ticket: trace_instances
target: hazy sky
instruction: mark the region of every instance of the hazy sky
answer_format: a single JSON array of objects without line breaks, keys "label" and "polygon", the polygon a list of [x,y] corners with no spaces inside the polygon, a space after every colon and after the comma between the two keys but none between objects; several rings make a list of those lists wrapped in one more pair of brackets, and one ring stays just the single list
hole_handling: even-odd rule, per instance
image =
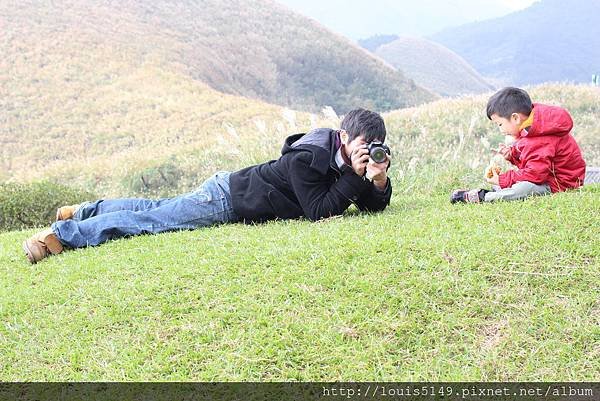
[{"label": "hazy sky", "polygon": [[513,10],[517,10],[525,8],[532,4],[535,0],[500,0],[498,1],[502,3]]},{"label": "hazy sky", "polygon": [[537,0],[385,0],[276,0],[291,8],[320,22],[332,30],[354,40],[361,39],[378,34],[392,34],[418,36],[427,36],[449,27],[460,25],[470,22],[498,17],[529,6]]}]

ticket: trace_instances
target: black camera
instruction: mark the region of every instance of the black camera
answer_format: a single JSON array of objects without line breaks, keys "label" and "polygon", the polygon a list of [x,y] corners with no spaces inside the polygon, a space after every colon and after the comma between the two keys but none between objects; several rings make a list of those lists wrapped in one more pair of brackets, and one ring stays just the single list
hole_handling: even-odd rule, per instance
[{"label": "black camera", "polygon": [[367,149],[369,153],[370,158],[376,163],[383,163],[387,160],[387,155],[392,155],[389,147],[381,142],[377,141],[374,141],[367,144]]}]

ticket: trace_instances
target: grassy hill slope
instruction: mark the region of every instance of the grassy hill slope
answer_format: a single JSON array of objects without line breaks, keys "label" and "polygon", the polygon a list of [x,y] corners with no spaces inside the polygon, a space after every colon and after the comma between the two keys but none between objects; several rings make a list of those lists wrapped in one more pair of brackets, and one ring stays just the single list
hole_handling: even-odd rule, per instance
[{"label": "grassy hill slope", "polygon": [[600,310],[598,281],[600,273],[600,186],[585,190],[522,202],[479,205],[449,205],[445,186],[430,194],[397,194],[387,212],[371,216],[354,214],[324,222],[276,222],[255,226],[233,225],[114,241],[96,248],[67,252],[31,267],[25,259],[19,244],[34,231],[0,233],[0,320],[0,359],[4,362],[0,380],[148,381],[273,380],[328,381],[361,380],[418,381],[422,380],[471,381],[594,381],[600,368]]},{"label": "grassy hill slope", "polygon": [[[359,104],[382,111],[416,104],[431,99],[432,95],[346,39],[332,33],[314,21],[295,13],[270,0],[258,0],[250,3],[239,0],[224,2],[217,0],[176,0],[158,3],[129,0],[119,2],[78,0],[62,0],[54,2],[9,1],[0,4],[2,71],[15,72],[26,79],[16,84],[11,74],[1,81],[8,95],[29,93],[39,87],[43,90],[60,92],[63,86],[79,85],[79,90],[83,92],[111,82],[127,70],[151,62],[158,63],[162,69],[201,81],[219,91],[301,109],[317,110],[327,105],[344,112]],[[50,71],[65,77],[65,81],[49,82],[39,79]],[[93,76],[80,83],[83,75]],[[83,65],[72,58],[81,58]],[[56,103],[60,105],[63,99],[57,98]],[[59,87],[47,87],[48,82]],[[115,64],[123,64],[117,70]]]},{"label": "grassy hill slope", "polygon": [[[66,252],[31,267],[25,259],[20,243],[35,230],[0,233],[0,340],[1,380],[193,380],[366,380],[529,381],[595,380],[600,367],[600,312],[598,278],[600,274],[600,186],[520,202],[477,205],[449,205],[448,194],[452,188],[482,185],[482,171],[490,156],[489,149],[503,138],[484,115],[485,95],[460,99],[448,99],[385,115],[394,157],[390,173],[395,187],[391,205],[383,214],[362,215],[351,209],[344,217],[314,223],[302,220],[247,226],[239,224],[113,241],[98,247]],[[263,160],[276,156],[286,129],[310,127],[310,116],[286,114],[277,109],[270,120],[257,124],[243,117],[229,125],[224,143],[206,143],[205,160],[189,157],[185,143],[174,149],[173,165],[184,166],[189,178],[210,174],[216,169],[241,167],[252,158]],[[575,132],[589,164],[600,164],[600,92],[591,87],[554,85],[529,89],[536,100],[568,106],[576,121]]]},{"label": "grassy hill slope", "polygon": [[415,80],[417,84],[443,96],[454,96],[472,93],[481,93],[493,90],[492,86],[462,58],[455,53],[441,45],[426,39],[406,37],[402,37],[378,47],[374,53]]},{"label": "grassy hill slope", "polygon": [[[108,64],[89,66],[85,56],[74,55],[69,64],[81,66],[77,81],[70,85],[60,85],[61,80],[70,78],[57,64],[43,75],[38,76],[39,83],[32,83],[31,89],[0,100],[7,129],[0,131],[2,169],[0,179],[22,181],[38,180],[43,177],[51,177],[57,181],[85,187],[93,187],[107,195],[126,192],[132,189],[130,181],[140,172],[165,166],[194,172],[186,177],[194,179],[197,172],[217,168],[217,159],[238,158],[241,154],[240,148],[250,143],[259,148],[264,142],[281,141],[293,127],[282,121],[283,108],[258,101],[220,93],[188,77],[165,70],[151,62],[138,66],[129,66],[127,62],[115,60]],[[98,70],[113,77],[103,82],[94,81]],[[297,120],[310,127],[309,115],[298,113]],[[15,84],[26,81],[27,77],[16,74],[10,76]],[[252,147],[243,153],[243,161],[253,161]],[[169,162],[176,154],[179,158],[177,166]],[[236,132],[244,132],[252,137],[240,137]]]},{"label": "grassy hill slope", "polygon": [[473,23],[443,31],[432,36],[433,40],[451,49],[467,60],[479,72],[498,86],[511,85],[524,85],[548,82],[566,82],[590,83],[592,74],[600,74],[600,48],[595,44],[600,34],[600,0],[571,0],[567,2],[559,0],[542,0],[523,10],[500,18]]}]

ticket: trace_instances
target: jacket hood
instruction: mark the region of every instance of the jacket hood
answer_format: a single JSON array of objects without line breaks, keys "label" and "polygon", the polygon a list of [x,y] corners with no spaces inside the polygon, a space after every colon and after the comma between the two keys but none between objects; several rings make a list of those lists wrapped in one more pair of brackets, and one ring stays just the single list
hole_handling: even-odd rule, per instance
[{"label": "jacket hood", "polygon": [[302,137],[306,135],[305,133],[300,133],[292,135],[291,135],[286,138],[281,152],[283,154],[282,155],[292,151],[294,150],[293,145],[295,143],[299,141]]},{"label": "jacket hood", "polygon": [[569,134],[573,126],[573,121],[569,113],[564,109],[560,107],[540,104],[535,103],[533,109],[534,116],[532,126],[522,131],[520,137],[532,137],[550,135],[563,136]]},{"label": "jacket hood", "polygon": [[282,155],[292,152],[299,151],[308,151],[312,153],[313,158],[311,163],[311,167],[316,169],[322,173],[325,174],[329,167],[335,165],[334,157],[336,152],[340,145],[336,131],[326,128],[320,128],[311,131],[306,134],[301,133],[287,137],[282,149]]}]

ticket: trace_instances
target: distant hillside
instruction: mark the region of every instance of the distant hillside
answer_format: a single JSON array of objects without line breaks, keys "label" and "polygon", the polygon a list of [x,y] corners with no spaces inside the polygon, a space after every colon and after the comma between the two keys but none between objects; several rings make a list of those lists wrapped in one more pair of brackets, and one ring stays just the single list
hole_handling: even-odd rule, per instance
[{"label": "distant hillside", "polygon": [[[84,85],[94,88],[117,77],[123,70],[112,71],[110,75],[102,75],[103,69],[113,63],[124,63],[126,68],[134,68],[149,61],[158,62],[163,68],[183,74],[223,92],[254,98],[299,109],[316,110],[328,104],[341,113],[359,105],[379,110],[386,110],[417,104],[430,99],[432,95],[346,39],[332,33],[311,19],[301,16],[270,0],[256,0],[250,3],[242,0],[223,1],[217,0],[177,0],[158,2],[127,0],[116,2],[105,0],[62,0],[47,2],[6,0],[0,3],[0,49],[4,71],[15,71],[29,81],[53,69],[69,75],[70,85],[79,80],[79,73],[88,72],[96,77],[92,82],[86,81]],[[77,68],[69,64],[72,57],[80,57],[94,62]]]},{"label": "distant hillside", "polygon": [[[429,0],[354,0],[350,2],[346,0],[277,0],[298,11],[315,19],[336,32],[355,40],[383,33],[418,36],[429,35],[451,26],[455,26],[474,21],[487,19],[507,14],[513,9],[508,5],[506,0],[467,0],[451,1]],[[531,0],[519,0],[520,3],[533,1]]]},{"label": "distant hillside", "polygon": [[491,78],[500,85],[522,85],[553,81],[590,82],[592,74],[600,74],[600,47],[598,43],[600,36],[600,0],[543,0],[526,9],[500,18],[466,25],[444,31],[431,37],[436,41],[451,49],[466,59],[478,71],[487,78]]},{"label": "distant hillside", "polygon": [[[169,174],[177,177],[177,190],[189,190],[200,180],[223,166],[219,159],[225,158],[235,165],[257,162],[255,149],[280,147],[284,137],[299,129],[282,119],[284,108],[255,100],[224,94],[181,74],[165,71],[151,61],[135,67],[123,60],[115,59],[106,64],[100,54],[91,59],[75,54],[68,56],[69,69],[60,68],[59,59],[36,59],[36,54],[26,53],[16,63],[48,63],[49,67],[33,77],[13,73],[10,80],[3,79],[3,90],[15,90],[11,97],[0,97],[0,180],[31,181],[46,177],[65,183],[93,189],[105,195],[126,195],[139,185],[143,171],[151,175]],[[309,115],[289,112],[297,115],[298,123],[310,127]],[[78,71],[76,79],[69,71]],[[313,117],[314,124],[323,124]]]},{"label": "distant hillside", "polygon": [[380,46],[390,43],[400,38],[398,35],[375,35],[364,39],[358,40],[358,44],[362,47],[374,53]]},{"label": "distant hillside", "polygon": [[453,96],[472,93],[480,93],[493,90],[492,86],[483,79],[480,74],[476,71],[463,59],[455,53],[441,45],[425,39],[403,37],[389,43],[382,45],[375,50],[375,54],[403,72],[409,77],[415,80],[417,84],[443,96]]}]

